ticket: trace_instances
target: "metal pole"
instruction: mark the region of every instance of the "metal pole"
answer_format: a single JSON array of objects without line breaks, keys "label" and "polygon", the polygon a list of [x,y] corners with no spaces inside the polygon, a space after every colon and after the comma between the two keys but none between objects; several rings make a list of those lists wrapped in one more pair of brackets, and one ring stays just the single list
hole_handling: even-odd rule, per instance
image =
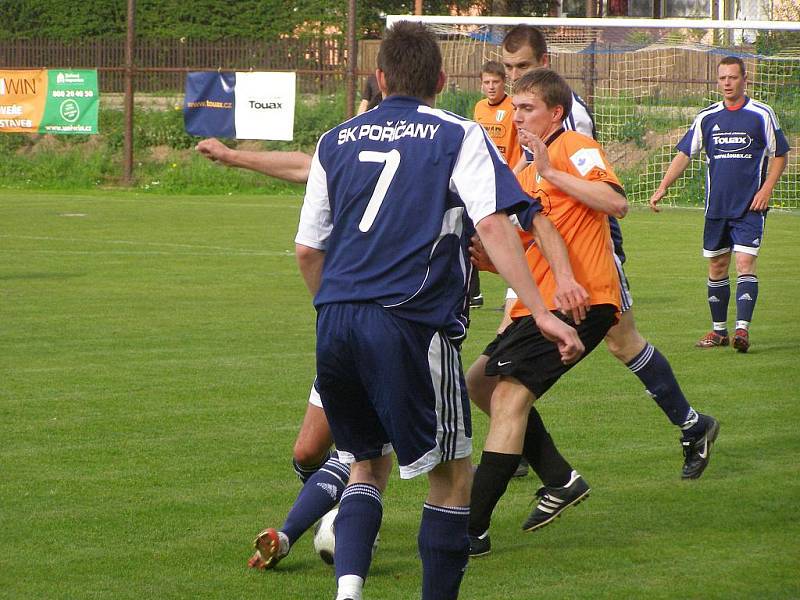
[{"label": "metal pole", "polygon": [[356,37],[356,0],[348,0],[348,9],[347,42],[348,58],[346,68],[346,116],[348,119],[354,116],[355,112],[356,84],[356,72],[358,59],[357,52],[358,49]]},{"label": "metal pole", "polygon": [[123,157],[124,167],[123,180],[126,185],[132,185],[133,181],[133,123],[134,89],[133,83],[134,69],[133,61],[135,37],[135,0],[128,0],[127,7],[127,32],[125,54],[124,101],[125,119]]}]

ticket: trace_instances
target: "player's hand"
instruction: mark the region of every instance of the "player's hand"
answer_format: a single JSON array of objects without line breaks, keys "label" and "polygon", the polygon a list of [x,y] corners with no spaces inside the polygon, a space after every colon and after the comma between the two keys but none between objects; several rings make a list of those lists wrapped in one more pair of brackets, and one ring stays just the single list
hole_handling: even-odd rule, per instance
[{"label": "player's hand", "polygon": [[230,149],[216,138],[208,138],[201,141],[197,144],[195,149],[206,158],[213,161],[218,161],[227,165],[226,156]]},{"label": "player's hand", "polygon": [[661,211],[660,210],[657,205],[666,195],[666,191],[659,188],[654,192],[649,201],[649,205],[652,211],[657,213]]},{"label": "player's hand", "polygon": [[531,134],[528,130],[521,128],[517,128],[518,135],[518,139],[521,145],[528,149],[529,151],[533,149],[529,145],[531,138]]},{"label": "player's hand", "polygon": [[585,348],[578,335],[576,330],[559,319],[549,312],[546,312],[535,318],[536,324],[543,336],[557,345],[561,358],[562,362],[566,365],[572,364],[578,361],[585,352]]},{"label": "player's hand", "polygon": [[473,265],[481,271],[486,271],[494,273],[498,272],[490,258],[478,235],[474,235],[471,239],[471,243],[469,248],[470,256],[470,260]]},{"label": "player's hand", "polygon": [[576,325],[584,320],[591,305],[589,295],[586,291],[574,278],[570,277],[569,279],[557,278],[554,299],[556,307],[562,314],[570,316]]},{"label": "player's hand", "polygon": [[546,178],[551,168],[547,147],[539,136],[529,132],[526,132],[526,137],[528,141],[527,146],[533,153],[535,166],[538,174]]},{"label": "player's hand", "polygon": [[750,211],[763,211],[767,209],[769,205],[771,194],[762,188],[756,193],[752,202],[750,206]]}]

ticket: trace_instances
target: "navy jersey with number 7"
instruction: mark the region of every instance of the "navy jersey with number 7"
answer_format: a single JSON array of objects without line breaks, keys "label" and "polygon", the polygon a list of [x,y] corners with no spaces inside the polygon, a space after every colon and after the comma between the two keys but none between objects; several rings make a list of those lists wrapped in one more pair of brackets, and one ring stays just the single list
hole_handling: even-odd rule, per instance
[{"label": "navy jersey with number 7", "polygon": [[398,316],[445,331],[452,338],[464,337],[466,324],[463,315],[469,266],[466,250],[473,224],[498,211],[515,212],[529,207],[531,202],[480,125],[442,110],[431,108],[416,98],[392,95],[375,108],[336,127],[320,137],[311,167],[296,242],[325,252],[321,284],[314,306],[342,302],[376,302]]}]

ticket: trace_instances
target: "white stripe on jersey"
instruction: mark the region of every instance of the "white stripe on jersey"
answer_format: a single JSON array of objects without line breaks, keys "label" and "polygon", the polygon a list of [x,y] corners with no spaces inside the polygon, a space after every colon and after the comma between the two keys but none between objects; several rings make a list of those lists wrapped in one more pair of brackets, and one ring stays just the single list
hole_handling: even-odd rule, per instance
[{"label": "white stripe on jersey", "polygon": [[[756,113],[761,119],[764,125],[764,132],[766,141],[765,156],[775,156],[777,146],[775,132],[779,128],[777,125],[777,120],[771,108],[764,104],[755,102],[751,100],[741,109]],[[759,167],[759,173],[761,173],[763,168],[763,162],[764,156]]]},{"label": "white stripe on jersey", "polygon": [[705,118],[713,114],[725,109],[723,102],[718,102],[702,110],[696,117],[691,127],[692,131],[692,135],[690,147],[690,156],[694,156],[703,148],[702,127],[702,123]]},{"label": "white stripe on jersey", "polygon": [[[469,216],[475,224],[487,216],[497,212],[496,183],[494,178],[489,179],[477,175],[488,173],[485,162],[491,162],[490,152],[494,152],[501,161],[505,163],[501,153],[491,141],[483,127],[473,121],[467,120],[442,110],[420,105],[418,111],[461,126],[464,130],[464,136],[456,163],[451,174],[450,190],[458,194],[465,205]],[[490,171],[495,173],[493,166]]]},{"label": "white stripe on jersey", "polygon": [[313,157],[308,179],[304,201],[301,210],[300,220],[295,242],[302,245],[319,250],[326,250],[327,242],[333,227],[330,204],[328,193],[326,173],[319,160],[319,148],[325,133],[319,140]]},{"label": "white stripe on jersey", "polygon": [[[445,212],[439,236],[431,247],[429,257],[432,257],[439,243],[445,236],[453,234],[460,238],[463,232],[463,207],[454,207]],[[425,287],[430,271],[430,263],[429,261],[425,277],[417,290],[408,298],[398,303],[390,305],[384,305],[384,308],[394,308],[410,301]],[[466,262],[465,264],[463,253],[459,253],[459,262],[464,280],[466,284]]]},{"label": "white stripe on jersey", "polygon": [[569,130],[573,130],[583,134],[590,138],[594,138],[594,123],[586,105],[582,99],[572,92],[572,106],[571,111],[564,123],[565,129]]},{"label": "white stripe on jersey", "polygon": [[751,98],[749,103],[747,103],[747,106],[751,105],[755,107],[761,108],[767,112],[770,118],[772,126],[775,130],[779,130],[780,128],[779,122],[776,114],[772,108],[768,105],[762,102],[754,100]]}]

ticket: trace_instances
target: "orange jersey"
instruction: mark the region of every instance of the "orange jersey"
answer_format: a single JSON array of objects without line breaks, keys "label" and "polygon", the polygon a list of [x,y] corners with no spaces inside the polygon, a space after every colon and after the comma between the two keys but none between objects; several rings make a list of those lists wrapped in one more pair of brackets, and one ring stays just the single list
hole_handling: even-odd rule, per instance
[{"label": "orange jersey", "polygon": [[[620,308],[620,282],[612,252],[608,216],[572,198],[543,178],[539,177],[534,162],[518,175],[521,186],[529,195],[539,198],[542,205],[542,214],[547,216],[554,224],[565,242],[575,279],[589,293],[591,305],[610,304]],[[621,186],[599,143],[592,139],[574,131],[563,131],[548,142],[548,153],[552,167],[590,181],[601,181]],[[555,310],[554,298],[556,283],[549,265],[535,244],[527,248],[526,256],[531,272],[539,288],[545,303],[550,310]],[[518,300],[512,309],[512,319],[528,315],[530,311]]]},{"label": "orange jersey", "polygon": [[474,108],[474,120],[482,125],[505,158],[507,163],[513,168],[519,160],[522,154],[522,149],[519,142],[516,129],[513,123],[513,108],[510,97],[506,95],[503,101],[495,105],[490,105],[487,98],[477,102]]}]

